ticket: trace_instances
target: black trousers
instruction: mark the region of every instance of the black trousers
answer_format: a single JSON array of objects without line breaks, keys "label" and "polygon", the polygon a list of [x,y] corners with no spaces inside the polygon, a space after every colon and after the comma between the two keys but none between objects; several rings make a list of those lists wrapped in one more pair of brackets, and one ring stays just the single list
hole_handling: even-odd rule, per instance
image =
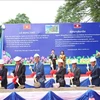
[{"label": "black trousers", "polygon": [[1,83],[1,86],[5,88],[6,90],[7,88],[7,83]]},{"label": "black trousers", "polygon": [[15,85],[14,83],[14,87],[17,88],[19,88],[17,87],[19,86],[17,82]]},{"label": "black trousers", "polygon": [[53,69],[56,70],[56,62],[53,62]]}]

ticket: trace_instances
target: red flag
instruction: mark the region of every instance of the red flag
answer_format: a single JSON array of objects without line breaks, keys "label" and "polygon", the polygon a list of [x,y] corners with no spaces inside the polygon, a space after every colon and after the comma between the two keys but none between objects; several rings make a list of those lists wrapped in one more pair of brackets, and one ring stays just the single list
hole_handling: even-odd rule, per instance
[{"label": "red flag", "polygon": [[29,24],[24,24],[23,27],[23,29],[27,30],[31,29],[31,25]]},{"label": "red flag", "polygon": [[74,23],[74,28],[81,28],[81,24],[80,23],[76,23],[75,25]]}]

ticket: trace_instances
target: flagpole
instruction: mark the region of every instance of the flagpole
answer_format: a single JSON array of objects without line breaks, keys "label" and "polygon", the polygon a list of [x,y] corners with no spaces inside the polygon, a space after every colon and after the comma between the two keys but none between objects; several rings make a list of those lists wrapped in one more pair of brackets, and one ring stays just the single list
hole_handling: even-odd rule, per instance
[{"label": "flagpole", "polygon": [[1,34],[0,32],[1,36],[1,57],[0,57],[2,60],[3,56],[3,32],[5,29],[5,25],[0,23],[0,28]]}]

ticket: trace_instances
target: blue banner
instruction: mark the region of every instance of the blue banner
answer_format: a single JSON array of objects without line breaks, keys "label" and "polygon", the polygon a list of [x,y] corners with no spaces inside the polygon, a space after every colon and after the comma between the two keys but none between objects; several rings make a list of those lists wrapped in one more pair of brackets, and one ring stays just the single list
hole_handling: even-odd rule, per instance
[{"label": "blue banner", "polygon": [[2,55],[3,47],[3,36],[2,31],[2,27],[0,25],[0,59],[2,59]]},{"label": "blue banner", "polygon": [[47,59],[53,48],[58,56],[60,55],[60,51],[63,50],[65,51],[65,55],[69,58],[71,59],[72,58],[83,59],[88,58],[96,54],[96,52],[100,51],[100,46],[99,48],[100,42],[100,23],[61,23],[59,24],[54,23],[50,24],[6,24],[6,29],[4,32],[4,50],[3,54],[6,55],[7,55],[8,59],[14,58],[16,56],[21,56],[22,58],[26,58],[28,59],[32,57],[36,53],[40,54],[40,56],[45,58]]}]

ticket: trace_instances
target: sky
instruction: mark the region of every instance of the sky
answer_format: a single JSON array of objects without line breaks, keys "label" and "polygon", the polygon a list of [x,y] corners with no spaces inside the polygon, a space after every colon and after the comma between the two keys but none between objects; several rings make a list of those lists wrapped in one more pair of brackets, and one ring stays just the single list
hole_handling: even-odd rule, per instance
[{"label": "sky", "polygon": [[53,23],[55,19],[55,17],[57,13],[58,8],[62,5],[64,4],[64,0],[36,0],[30,1],[32,0],[27,1],[29,0],[25,1],[23,0],[19,1],[15,0],[17,1],[12,0],[10,1],[6,0],[2,1],[4,0],[0,1],[0,23],[2,23],[8,21],[10,19],[15,18],[18,13],[24,13],[29,17],[31,22],[34,23]]}]

